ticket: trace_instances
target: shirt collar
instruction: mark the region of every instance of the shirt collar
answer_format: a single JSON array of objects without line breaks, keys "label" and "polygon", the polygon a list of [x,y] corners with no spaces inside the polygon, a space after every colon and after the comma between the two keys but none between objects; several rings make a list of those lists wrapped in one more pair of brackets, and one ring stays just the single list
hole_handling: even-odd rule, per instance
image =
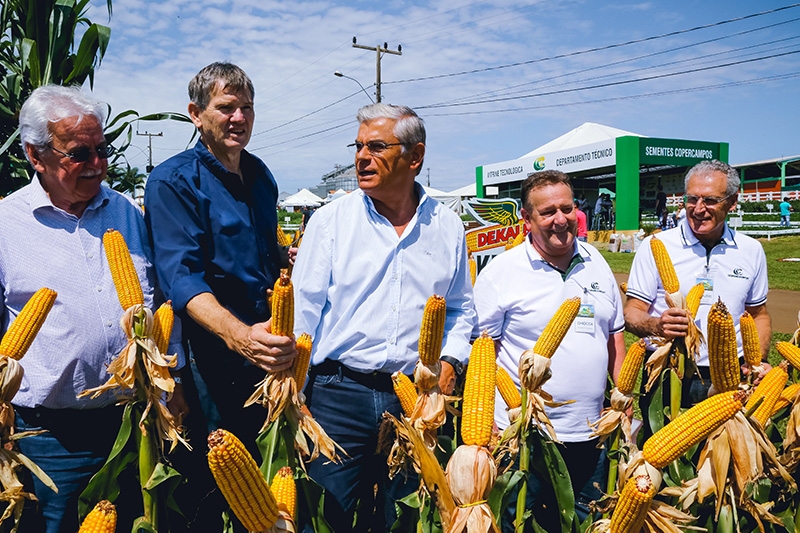
[{"label": "shirt collar", "polygon": [[[198,157],[205,166],[209,168],[214,175],[221,179],[226,177],[230,174],[234,174],[229,171],[207,148],[203,143],[202,140],[198,140],[194,148]],[[241,153],[240,165],[244,173],[251,161],[252,156],[247,151],[243,149]]]},{"label": "shirt collar", "polygon": [[568,266],[566,271],[562,271],[544,259],[538,251],[533,245],[529,234],[525,241],[526,250],[529,260],[532,264],[537,261],[545,264],[557,271],[561,274],[563,279],[579,264],[584,262],[590,256],[589,252],[582,247],[577,239],[574,240],[573,247],[573,255],[569,266]]},{"label": "shirt collar", "polygon": [[[419,202],[416,209],[416,214],[419,215],[423,209],[431,208],[431,202],[436,202],[429,196],[428,196],[423,187],[416,181],[414,183],[414,190],[419,198]],[[362,196],[363,200],[368,211],[369,211],[375,215],[382,216],[377,211],[371,198],[361,189],[358,189],[354,192]]]},{"label": "shirt collar", "polygon": [[[41,178],[37,172],[32,179],[30,185],[31,194],[30,195],[30,207],[32,212],[42,208],[51,208],[70,214],[62,209],[56,207],[51,200],[41,184]],[[99,192],[88,204],[84,212],[92,211],[107,204],[109,200],[108,188],[105,184],[101,184]]]},{"label": "shirt collar", "polygon": [[[691,227],[688,222],[687,217],[683,217],[679,222],[678,228],[681,232],[682,239],[685,245],[688,246],[703,245],[696,235],[692,232]],[[723,232],[719,242],[731,246],[736,246],[734,230],[729,227],[725,221],[724,224]]]}]

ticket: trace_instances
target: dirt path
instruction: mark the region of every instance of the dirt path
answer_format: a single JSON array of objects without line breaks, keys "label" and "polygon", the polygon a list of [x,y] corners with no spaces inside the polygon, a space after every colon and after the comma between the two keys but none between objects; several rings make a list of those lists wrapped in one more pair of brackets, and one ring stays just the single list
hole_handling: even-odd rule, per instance
[{"label": "dirt path", "polygon": [[[773,332],[789,333],[793,333],[797,327],[798,313],[800,310],[800,292],[789,291],[785,290],[770,290],[768,296],[767,307],[771,317]],[[618,283],[628,280],[628,274],[614,273]]]}]

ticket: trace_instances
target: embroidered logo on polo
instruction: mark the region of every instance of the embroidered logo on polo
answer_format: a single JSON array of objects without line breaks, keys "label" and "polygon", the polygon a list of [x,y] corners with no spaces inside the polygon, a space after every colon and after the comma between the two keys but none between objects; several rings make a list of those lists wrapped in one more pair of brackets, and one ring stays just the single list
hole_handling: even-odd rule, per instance
[{"label": "embroidered logo on polo", "polygon": [[597,292],[605,294],[605,291],[601,289],[601,287],[600,283],[595,281],[590,284],[590,289],[588,289],[592,292]]},{"label": "embroidered logo on polo", "polygon": [[728,277],[741,279],[748,280],[750,279],[750,277],[745,275],[743,269],[738,267],[733,269],[731,273],[728,274]]}]

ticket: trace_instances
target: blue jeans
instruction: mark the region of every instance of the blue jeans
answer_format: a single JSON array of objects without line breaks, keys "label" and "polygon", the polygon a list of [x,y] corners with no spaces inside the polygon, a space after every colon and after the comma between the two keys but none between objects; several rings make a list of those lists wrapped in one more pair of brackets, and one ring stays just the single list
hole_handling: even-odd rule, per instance
[{"label": "blue jeans", "polygon": [[[25,507],[20,532],[73,533],[79,529],[77,505],[78,498],[90,479],[103,465],[110,451],[120,425],[122,410],[112,407],[81,411],[68,409],[60,410],[16,408],[16,425],[18,431],[49,429],[46,433],[20,439],[18,443],[20,451],[47,473],[58,488],[58,493],[53,492],[35,476],[31,475],[34,493],[38,499],[41,516],[36,516],[34,509]],[[40,524],[43,516],[45,525]]]},{"label": "blue jeans", "polygon": [[[312,414],[332,439],[345,449],[349,456],[338,465],[321,456],[307,465],[309,476],[325,488],[325,517],[336,532],[365,531],[369,528],[374,532],[388,530],[396,519],[395,501],[413,492],[419,486],[416,474],[406,477],[401,474],[389,481],[386,456],[376,454],[379,429],[386,411],[398,418],[403,410],[393,390],[374,390],[340,374],[313,376],[306,389],[307,404]],[[358,510],[358,523],[353,523]]]},{"label": "blue jeans", "polygon": [[781,215],[780,226],[784,226],[789,227],[790,225],[790,215]]}]

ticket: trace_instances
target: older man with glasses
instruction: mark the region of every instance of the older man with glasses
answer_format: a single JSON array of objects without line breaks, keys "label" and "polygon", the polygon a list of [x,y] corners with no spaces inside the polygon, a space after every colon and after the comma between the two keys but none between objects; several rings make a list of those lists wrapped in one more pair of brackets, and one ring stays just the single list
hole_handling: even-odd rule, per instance
[{"label": "older man with glasses", "polygon": [[[420,325],[426,300],[435,293],[445,297],[447,306],[439,385],[446,394],[452,392],[455,376],[470,353],[469,339],[475,318],[463,226],[457,215],[426,194],[415,178],[422,168],[425,151],[425,124],[411,108],[378,103],[362,108],[356,117],[360,125],[353,145],[359,190],[319,209],[308,224],[293,272],[296,300],[295,334],[308,332],[314,340],[310,378],[306,391],[308,408],[331,437],[349,454],[340,465],[319,458],[308,465],[308,474],[327,490],[325,516],[336,531],[388,531],[394,521],[396,500],[414,491],[418,483],[402,474],[388,480],[386,457],[375,452],[384,411],[399,417],[402,408],[393,390],[391,375],[397,370],[410,375],[417,360]],[[353,517],[358,504],[358,523],[354,526]]]},{"label": "older man with glasses", "polygon": [[[740,181],[737,171],[726,163],[714,160],[699,163],[689,170],[685,179],[685,194],[686,216],[679,221],[677,227],[656,235],[664,244],[674,265],[684,294],[697,283],[703,283],[706,288],[696,319],[697,326],[706,333],[708,313],[711,305],[721,298],[733,317],[739,341],[739,354],[741,359],[742,350],[739,319],[746,310],[754,317],[758,329],[763,360],[767,357],[771,336],[771,321],[766,306],[768,287],[765,253],[759,242],[730,228],[726,223],[726,216],[736,205]],[[627,330],[641,337],[661,337],[669,339],[686,336],[690,319],[684,310],[667,307],[662,286],[647,238],[636,254],[628,282],[625,316]],[[693,375],[690,384],[684,384],[684,401],[688,406],[706,398],[710,381],[707,347],[704,343],[696,362],[701,376]]]},{"label": "older man with glasses", "polygon": [[[73,532],[78,529],[78,496],[109,455],[123,415],[114,394],[77,398],[78,393],[103,384],[108,379],[107,366],[129,341],[119,325],[122,312],[103,249],[102,236],[110,227],[123,233],[144,290],[146,305],[153,307],[155,274],[142,211],[131,199],[102,185],[113,149],[105,140],[103,130],[107,107],[74,87],[46,86],[34,90],[20,111],[20,138],[26,155],[36,173],[30,184],[0,201],[0,332],[4,334],[34,292],[45,286],[58,292],[56,302],[24,358],[20,362],[25,372],[21,388],[12,401],[15,408],[17,431],[47,430],[17,441],[21,451],[48,474],[58,487],[57,494],[34,477],[33,491],[38,499],[41,515],[25,511],[21,531]],[[178,417],[186,413],[181,387],[177,387],[169,407]],[[141,511],[120,506],[122,523],[130,524]],[[172,342],[169,353],[180,352],[180,342]]]}]

